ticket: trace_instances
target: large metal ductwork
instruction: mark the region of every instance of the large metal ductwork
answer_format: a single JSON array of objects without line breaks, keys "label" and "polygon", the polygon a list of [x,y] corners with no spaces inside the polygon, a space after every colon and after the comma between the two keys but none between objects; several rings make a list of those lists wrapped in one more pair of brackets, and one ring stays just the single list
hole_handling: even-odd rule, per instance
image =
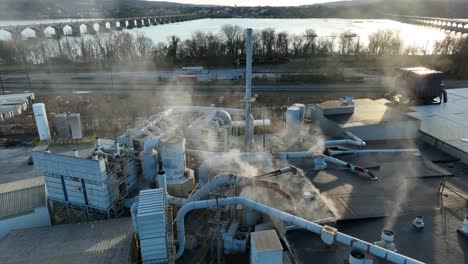
[{"label": "large metal ductwork", "polygon": [[336,242],[367,252],[375,256],[393,263],[402,264],[423,264],[423,262],[419,261],[373,244],[337,231],[336,229],[328,226],[324,226],[287,213],[251,200],[239,197],[231,197],[231,198],[208,200],[194,202],[188,203],[179,209],[177,216],[177,224],[176,222],[178,247],[176,254],[176,260],[183,255],[185,246],[185,215],[192,210],[207,208],[213,208],[217,206],[240,205],[251,208],[262,213],[307,230],[320,235],[325,244],[331,245]]},{"label": "large metal ductwork", "polygon": [[340,140],[329,140],[324,142],[324,143],[326,147],[330,146],[339,145],[353,145],[361,147],[365,147],[366,145],[367,144],[363,141],[360,141],[348,139],[342,139]]},{"label": "large metal ductwork", "polygon": [[157,154],[153,152],[155,151],[159,151],[160,139],[159,137],[153,137],[146,141],[145,141],[143,149],[143,161],[142,168],[143,174],[147,182],[147,183],[151,184],[155,182],[156,178],[156,172],[158,171]]},{"label": "large metal ductwork", "polygon": [[[281,189],[280,185],[275,182],[270,182],[258,179],[264,176],[271,175],[277,175],[293,171],[294,167],[287,167],[252,178],[249,178],[237,175],[224,173],[216,175],[210,183],[206,184],[191,196],[186,199],[175,197],[170,196],[168,199],[169,203],[174,205],[180,207],[187,203],[204,199],[212,192],[218,188],[224,185],[228,185],[251,186],[268,188],[273,190],[288,200],[288,202],[292,203],[292,199],[290,195]],[[291,208],[295,207],[291,203]]]},{"label": "large metal ductwork", "polygon": [[198,172],[199,183],[201,186],[209,182],[209,173],[211,168],[221,165],[226,166],[235,162],[263,162],[261,161],[268,162],[267,167],[272,167],[272,157],[271,153],[228,153],[223,155],[218,155],[212,156],[204,161],[200,166]]}]

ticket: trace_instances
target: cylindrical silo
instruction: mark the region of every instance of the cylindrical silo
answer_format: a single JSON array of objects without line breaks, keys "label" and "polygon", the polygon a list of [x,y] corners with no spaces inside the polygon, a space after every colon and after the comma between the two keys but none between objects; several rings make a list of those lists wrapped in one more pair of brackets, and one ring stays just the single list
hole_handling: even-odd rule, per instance
[{"label": "cylindrical silo", "polygon": [[295,137],[299,136],[302,122],[301,119],[301,109],[295,106],[291,106],[290,108],[289,106],[286,112],[286,131],[285,140],[288,141],[292,138]]},{"label": "cylindrical silo", "polygon": [[306,106],[304,104],[296,103],[294,104],[293,105],[293,106],[298,107],[300,110],[301,116],[300,114],[301,119],[301,123],[303,123],[305,116],[305,110]]},{"label": "cylindrical silo", "polygon": [[183,138],[176,136],[167,134],[160,137],[160,148],[162,159],[162,168],[166,173],[167,179],[168,181],[183,178],[185,170],[185,143]]},{"label": "cylindrical silo", "polygon": [[51,138],[50,132],[45,106],[43,103],[36,103],[32,106],[34,114],[36,125],[37,127],[40,140],[50,140]]}]

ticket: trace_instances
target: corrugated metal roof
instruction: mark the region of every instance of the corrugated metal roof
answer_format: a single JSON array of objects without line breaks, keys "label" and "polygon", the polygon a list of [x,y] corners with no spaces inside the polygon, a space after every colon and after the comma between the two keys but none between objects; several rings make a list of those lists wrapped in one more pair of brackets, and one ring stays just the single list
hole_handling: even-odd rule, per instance
[{"label": "corrugated metal roof", "polygon": [[35,208],[46,206],[46,200],[44,180],[42,176],[33,178],[17,181],[8,183],[0,184],[0,217],[5,217],[29,211]]},{"label": "corrugated metal roof", "polygon": [[56,264],[69,263],[85,264],[94,263],[98,264],[111,263],[129,263],[129,257],[133,232],[133,227],[131,218],[120,218],[102,221],[73,224],[60,225],[45,227],[26,229],[13,231],[0,242],[0,263],[7,264],[34,263],[43,264],[58,263]]},{"label": "corrugated metal roof", "polygon": [[283,248],[280,242],[276,233],[276,231],[272,230],[265,230],[267,231],[263,231],[255,232],[251,233],[251,239],[253,244],[255,244],[256,250],[257,252],[264,251],[270,251],[283,250]]}]

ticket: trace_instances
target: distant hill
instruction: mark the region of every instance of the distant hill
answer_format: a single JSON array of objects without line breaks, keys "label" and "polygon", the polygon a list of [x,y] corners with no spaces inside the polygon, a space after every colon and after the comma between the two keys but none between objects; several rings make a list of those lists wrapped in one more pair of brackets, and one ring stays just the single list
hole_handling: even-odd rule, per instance
[{"label": "distant hill", "polygon": [[261,18],[266,17],[293,18],[383,18],[387,14],[445,17],[468,18],[468,0],[363,0],[341,1],[295,7],[242,7],[184,4],[162,1],[126,0],[0,0],[0,20],[50,18],[76,18],[129,17],[143,15],[158,15],[182,13],[196,13],[208,17],[252,17]]},{"label": "distant hill", "polygon": [[70,18],[81,17],[85,18],[106,17],[123,17],[141,15],[153,15],[181,13],[191,13],[200,8],[200,6],[162,1],[126,0],[0,0],[0,20],[25,19],[48,18],[60,18],[65,17]]}]

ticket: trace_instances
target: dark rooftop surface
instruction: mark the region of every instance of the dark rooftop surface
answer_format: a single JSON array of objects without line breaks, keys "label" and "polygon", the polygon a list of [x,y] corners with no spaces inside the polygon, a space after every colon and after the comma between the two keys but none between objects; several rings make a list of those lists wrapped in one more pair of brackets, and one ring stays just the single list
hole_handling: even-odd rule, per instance
[{"label": "dark rooftop surface", "polygon": [[330,120],[334,122],[343,127],[357,126],[375,124],[390,122],[410,120],[416,120],[416,119],[405,114],[392,108],[387,106],[383,103],[369,99],[354,99],[354,113],[351,115],[347,114],[343,115],[337,115],[326,117]]},{"label": "dark rooftop surface", "polygon": [[[380,233],[383,228],[395,231],[395,242],[398,252],[427,263],[468,263],[464,253],[467,247],[468,238],[456,232],[463,224],[463,220],[468,211],[466,200],[468,191],[468,166],[461,163],[431,147],[405,141],[401,142],[397,141],[381,142],[369,142],[367,149],[391,147],[396,148],[417,146],[421,151],[421,157],[408,153],[340,155],[336,157],[354,164],[372,168],[379,180],[373,181],[330,164],[328,170],[317,172],[307,169],[307,177],[321,193],[322,197],[341,219],[337,223],[338,230],[369,242],[380,241]],[[307,263],[312,259],[318,263],[343,263],[351,249],[337,244],[327,247],[322,243],[319,236],[303,230],[288,231],[287,238],[292,247],[293,252],[302,263]],[[425,228],[417,231],[411,224],[417,214],[424,216]],[[443,178],[447,178],[447,185],[461,193],[461,197],[446,189],[439,195],[439,188]]]}]

